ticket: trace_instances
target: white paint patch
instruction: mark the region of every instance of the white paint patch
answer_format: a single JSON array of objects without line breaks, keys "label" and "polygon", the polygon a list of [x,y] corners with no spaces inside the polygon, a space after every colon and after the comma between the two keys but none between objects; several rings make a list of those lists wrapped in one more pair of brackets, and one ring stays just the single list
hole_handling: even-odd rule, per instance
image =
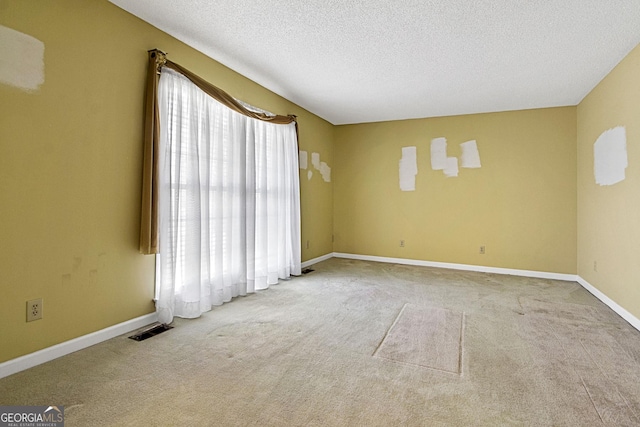
[{"label": "white paint patch", "polygon": [[313,152],[311,156],[311,161],[313,166],[316,170],[320,170],[320,157],[319,153]]},{"label": "white paint patch", "polygon": [[417,161],[416,146],[402,147],[402,157],[399,162],[399,183],[401,191],[415,191],[415,177],[418,171],[417,166]]},{"label": "white paint patch", "polygon": [[457,177],[459,169],[458,168],[458,161],[457,157],[447,157],[446,162],[446,166],[443,172],[444,172],[445,176],[448,177]]},{"label": "white paint patch", "polygon": [[472,140],[459,144],[462,150],[461,159],[461,166],[464,168],[480,168],[481,166],[479,152],[477,146],[476,140]]},{"label": "white paint patch", "polygon": [[438,138],[432,139],[431,144],[431,166],[433,170],[444,170],[447,165],[447,140],[443,136]]},{"label": "white paint patch", "polygon": [[28,91],[36,91],[44,82],[44,43],[33,37],[0,25],[0,83],[7,84]]},{"label": "white paint patch", "polygon": [[303,150],[299,151],[299,167],[300,169],[304,169],[306,170],[308,166],[308,155],[307,151],[301,151]]},{"label": "white paint patch", "polygon": [[325,162],[321,162],[320,165],[320,172],[324,181],[327,182],[331,182],[331,169]]},{"label": "white paint patch", "polygon": [[313,175],[313,171],[311,170],[309,170],[307,174],[308,181],[309,179],[310,181]]},{"label": "white paint patch", "polygon": [[602,186],[615,184],[625,179],[625,170],[628,165],[626,142],[626,130],[624,126],[619,126],[602,133],[594,144],[594,171],[596,183]]}]

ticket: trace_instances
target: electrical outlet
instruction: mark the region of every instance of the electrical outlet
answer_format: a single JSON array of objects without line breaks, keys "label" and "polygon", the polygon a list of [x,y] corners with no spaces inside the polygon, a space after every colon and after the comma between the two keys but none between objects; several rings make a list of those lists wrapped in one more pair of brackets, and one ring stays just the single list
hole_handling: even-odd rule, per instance
[{"label": "electrical outlet", "polygon": [[404,240],[400,240],[400,247],[405,247],[405,242]]},{"label": "electrical outlet", "polygon": [[43,315],[43,302],[42,298],[38,298],[33,300],[27,301],[27,310],[26,314],[27,318],[27,322],[42,319]]},{"label": "electrical outlet", "polygon": [[479,251],[480,254],[485,254],[485,246],[483,245],[484,246],[480,246]]}]

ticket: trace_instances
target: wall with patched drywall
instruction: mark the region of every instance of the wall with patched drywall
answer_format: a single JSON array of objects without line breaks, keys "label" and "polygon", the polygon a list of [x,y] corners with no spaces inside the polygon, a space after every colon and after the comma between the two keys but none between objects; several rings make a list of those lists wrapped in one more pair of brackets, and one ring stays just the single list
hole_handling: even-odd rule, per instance
[{"label": "wall with patched drywall", "polygon": [[[576,273],[576,107],[531,110],[352,125],[337,126],[333,168],[335,252],[571,274]],[[480,246],[485,246],[485,254],[480,253]]]},{"label": "wall with patched drywall", "polygon": [[603,79],[577,107],[578,211],[578,274],[584,279],[637,318],[640,317],[640,47],[639,45]]},{"label": "wall with patched drywall", "polygon": [[[298,115],[301,149],[318,153],[328,166],[332,161],[333,126],[138,19],[106,1],[67,0],[49,1],[3,0],[0,4],[0,270],[0,362],[4,361],[153,312],[154,282],[154,257],[138,254],[138,243],[140,216],[143,116],[147,50],[155,48],[168,52],[169,57],[237,98],[273,112]],[[309,180],[305,174],[301,183],[303,261],[332,251],[332,187],[319,173]],[[43,297],[44,319],[26,323],[26,300]]]}]

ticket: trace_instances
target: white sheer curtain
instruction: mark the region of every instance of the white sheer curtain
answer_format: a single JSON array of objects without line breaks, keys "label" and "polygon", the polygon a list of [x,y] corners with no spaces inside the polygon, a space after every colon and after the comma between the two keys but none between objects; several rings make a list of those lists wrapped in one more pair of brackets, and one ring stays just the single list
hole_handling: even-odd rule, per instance
[{"label": "white sheer curtain", "polygon": [[160,119],[159,226],[159,245],[156,306],[160,322],[170,323],[174,316],[193,318],[237,296],[267,288],[281,279],[300,274],[300,214],[297,137],[294,123],[286,125],[269,123],[246,117],[224,106],[203,92],[182,75],[165,68],[161,72],[158,90]]}]

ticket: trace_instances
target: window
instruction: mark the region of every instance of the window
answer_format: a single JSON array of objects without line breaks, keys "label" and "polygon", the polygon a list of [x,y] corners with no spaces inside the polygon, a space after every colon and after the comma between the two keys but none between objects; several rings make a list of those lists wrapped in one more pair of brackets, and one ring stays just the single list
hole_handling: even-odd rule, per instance
[{"label": "window", "polygon": [[236,296],[263,289],[292,274],[300,274],[300,222],[297,133],[295,123],[278,124],[251,118],[229,108],[208,95],[180,73],[163,67],[158,86],[158,101],[160,122],[159,165],[159,264],[157,280],[157,308],[161,322],[169,323],[174,316],[194,317]]}]

